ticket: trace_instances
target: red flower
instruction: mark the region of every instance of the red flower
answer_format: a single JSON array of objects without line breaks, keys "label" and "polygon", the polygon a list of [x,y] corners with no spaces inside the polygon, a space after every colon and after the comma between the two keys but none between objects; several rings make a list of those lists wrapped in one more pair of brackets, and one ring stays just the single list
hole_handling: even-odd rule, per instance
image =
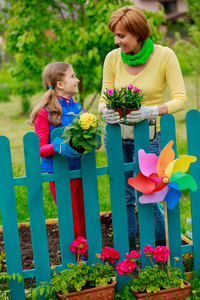
[{"label": "red flower", "polygon": [[74,241],[75,242],[72,242],[69,249],[71,250],[71,252],[78,254],[86,254],[87,252],[88,247],[87,240],[82,237],[78,236]]},{"label": "red flower", "polygon": [[107,259],[108,261],[109,262],[113,264],[119,257],[119,251],[118,251],[113,248],[106,246],[106,248],[105,246],[100,254],[100,256],[102,260]]},{"label": "red flower", "polygon": [[136,266],[135,262],[130,260],[131,259],[126,259],[117,264],[116,268],[118,273],[118,274],[123,275],[129,275]]},{"label": "red flower", "polygon": [[144,254],[147,256],[152,256],[153,247],[150,245],[146,245],[143,249]]},{"label": "red flower", "polygon": [[139,258],[141,254],[141,253],[135,250],[130,251],[132,252],[126,254],[126,259],[131,259],[131,261],[136,261],[136,258]]},{"label": "red flower", "polygon": [[153,257],[155,258],[157,262],[166,262],[168,257],[170,253],[170,251],[168,247],[164,246],[157,246],[157,247],[153,249],[152,254],[153,252]]}]

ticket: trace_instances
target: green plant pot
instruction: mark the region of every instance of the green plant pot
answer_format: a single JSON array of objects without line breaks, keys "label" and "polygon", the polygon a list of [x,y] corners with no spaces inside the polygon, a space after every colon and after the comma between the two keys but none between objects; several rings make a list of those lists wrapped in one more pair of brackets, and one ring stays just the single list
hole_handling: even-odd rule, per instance
[{"label": "green plant pot", "polygon": [[[105,285],[107,286],[96,287],[89,289],[83,290],[79,292],[75,292],[67,294],[64,295],[65,299],[67,299],[74,300],[72,299],[81,300],[89,299],[94,300],[105,299],[112,300],[114,299],[115,289],[116,283],[112,282],[111,284]],[[58,295],[59,299],[63,299],[63,295],[62,295],[59,293],[57,293],[57,297]]]},{"label": "green plant pot", "polygon": [[190,292],[191,284],[185,280],[183,280],[185,285],[186,286],[182,289],[179,287],[172,288],[168,289],[162,290],[154,294],[155,293],[138,293],[131,290],[131,291],[135,296],[137,299],[142,300],[147,300],[145,299],[151,300],[155,300],[172,299],[183,300],[187,299],[190,295]]}]

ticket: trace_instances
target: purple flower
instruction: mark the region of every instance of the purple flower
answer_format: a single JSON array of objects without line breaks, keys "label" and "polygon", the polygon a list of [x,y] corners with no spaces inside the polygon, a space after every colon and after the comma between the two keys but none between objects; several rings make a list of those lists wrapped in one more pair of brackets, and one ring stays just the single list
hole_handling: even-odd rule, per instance
[{"label": "purple flower", "polygon": [[140,90],[139,88],[135,88],[135,92],[138,92],[139,94]]},{"label": "purple flower", "polygon": [[134,86],[130,84],[131,85],[128,85],[129,90],[130,89],[133,89],[134,87]]},{"label": "purple flower", "polygon": [[107,89],[107,92],[106,90],[107,94],[111,95],[115,92],[111,89]]}]

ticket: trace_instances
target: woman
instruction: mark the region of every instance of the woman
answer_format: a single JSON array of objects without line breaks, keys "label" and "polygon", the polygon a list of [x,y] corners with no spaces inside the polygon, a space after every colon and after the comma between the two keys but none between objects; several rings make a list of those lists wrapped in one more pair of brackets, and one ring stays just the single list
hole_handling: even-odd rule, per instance
[{"label": "woman", "polygon": [[[185,108],[187,100],[183,79],[179,63],[175,54],[170,48],[154,44],[149,38],[150,32],[150,28],[145,15],[142,10],[134,6],[125,6],[112,13],[108,24],[110,31],[115,35],[115,44],[120,47],[108,53],[105,59],[103,73],[103,81],[102,92],[99,104],[99,110],[106,117],[106,122],[111,124],[119,122],[120,118],[118,113],[106,108],[106,101],[103,97],[103,92],[110,88],[115,88],[119,89],[131,84],[142,90],[145,96],[144,103],[139,110],[126,115],[126,120],[134,124],[142,121],[146,119],[151,122],[156,120],[156,133],[155,137],[150,143],[150,151],[158,156],[161,150],[160,135],[160,116],[166,113],[172,114]],[[127,182],[128,178],[133,176],[132,172],[125,172],[126,201],[128,224],[129,244],[130,250],[135,249],[135,238],[137,229],[135,211],[135,195],[134,190]],[[134,161],[134,150],[133,127],[121,123],[124,162],[126,163]],[[163,217],[157,204],[153,204],[154,214],[156,244],[159,245],[165,244],[165,234]],[[166,86],[168,85],[170,91],[171,99],[163,105]],[[105,148],[106,146],[106,136],[105,138]]]}]

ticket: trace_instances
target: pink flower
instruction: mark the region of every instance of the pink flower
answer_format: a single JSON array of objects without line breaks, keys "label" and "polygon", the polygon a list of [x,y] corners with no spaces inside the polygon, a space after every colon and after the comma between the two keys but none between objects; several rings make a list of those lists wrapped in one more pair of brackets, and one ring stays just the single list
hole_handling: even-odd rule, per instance
[{"label": "pink flower", "polygon": [[78,236],[74,241],[75,242],[72,242],[69,249],[71,250],[71,252],[78,254],[85,254],[87,253],[88,243],[87,245],[87,240],[82,237]]},{"label": "pink flower", "polygon": [[107,89],[107,92],[106,90],[107,94],[111,95],[115,92],[111,89]]},{"label": "pink flower", "polygon": [[102,260],[107,259],[108,261],[109,262],[113,264],[119,257],[119,251],[118,251],[111,247],[106,246],[106,248],[105,246],[100,254],[100,256]]},{"label": "pink flower", "polygon": [[129,275],[136,266],[135,262],[132,261],[128,259],[126,259],[117,264],[116,268],[118,273],[118,274],[123,275]]},{"label": "pink flower", "polygon": [[170,251],[168,247],[164,246],[157,246],[157,247],[153,249],[152,254],[153,252],[153,257],[155,258],[157,262],[166,262],[168,257],[170,253]]},{"label": "pink flower", "polygon": [[133,89],[134,87],[134,86],[130,84],[131,85],[128,85],[129,90],[130,89]]},{"label": "pink flower", "polygon": [[140,90],[139,88],[135,88],[135,92],[138,92],[139,94]]},{"label": "pink flower", "polygon": [[141,254],[141,253],[135,250],[130,251],[132,252],[126,254],[126,259],[131,259],[131,261],[136,261],[136,258],[139,258]]},{"label": "pink flower", "polygon": [[146,245],[143,249],[144,254],[147,256],[151,256],[153,251],[153,247],[150,245]]}]

